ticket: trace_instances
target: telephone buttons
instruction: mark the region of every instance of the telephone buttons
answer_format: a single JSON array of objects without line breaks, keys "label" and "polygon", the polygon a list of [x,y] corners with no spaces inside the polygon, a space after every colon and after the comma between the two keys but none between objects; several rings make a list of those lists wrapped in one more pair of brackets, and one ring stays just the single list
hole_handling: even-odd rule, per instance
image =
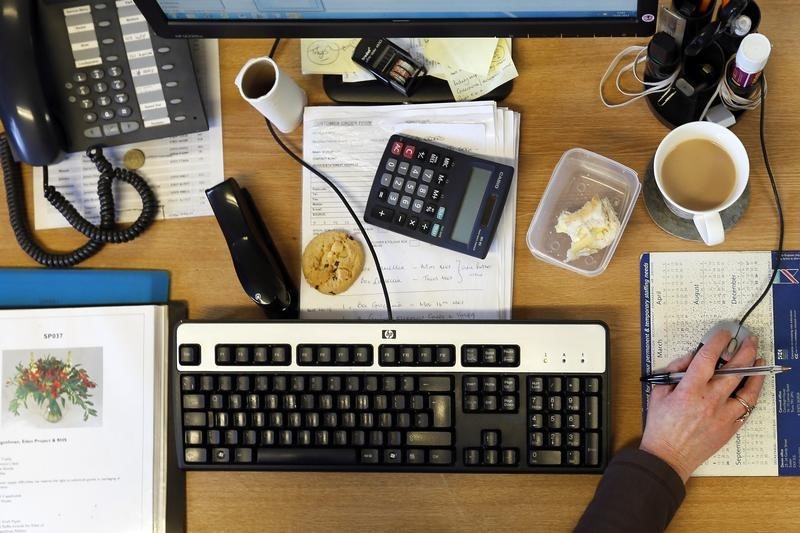
[{"label": "telephone buttons", "polygon": [[178,86],[178,82],[176,81],[169,81],[164,85],[168,88],[174,88]]},{"label": "telephone buttons", "polygon": [[83,119],[85,122],[90,123],[96,122],[97,118],[97,114],[93,112],[88,112],[83,114]]},{"label": "telephone buttons", "polygon": [[110,120],[114,118],[115,116],[115,112],[110,109],[106,109],[101,112],[101,117],[105,120]]},{"label": "telephone buttons", "polygon": [[114,101],[119,104],[123,104],[127,103],[128,99],[128,95],[124,93],[119,93],[114,95]]},{"label": "telephone buttons", "polygon": [[123,133],[129,133],[135,131],[139,129],[139,123],[135,122],[121,122],[120,125],[121,129]]},{"label": "telephone buttons", "polygon": [[121,76],[122,72],[122,69],[118,66],[113,66],[108,69],[108,74],[113,77],[117,77]]},{"label": "telephone buttons", "polygon": [[83,96],[89,95],[91,91],[89,87],[84,85],[79,85],[76,90],[78,94],[78,95]]},{"label": "telephone buttons", "polygon": [[121,90],[125,88],[125,81],[120,79],[119,79],[112,81],[111,87],[115,90]]},{"label": "telephone buttons", "polygon": [[86,73],[84,72],[76,72],[73,77],[74,82],[82,83],[86,81],[87,81],[88,77]]},{"label": "telephone buttons", "polygon": [[118,114],[119,116],[125,118],[129,117],[132,113],[132,111],[130,107],[124,106],[120,108],[119,107]]},{"label": "telephone buttons", "polygon": [[103,79],[105,74],[103,70],[99,69],[95,69],[91,71],[90,71],[89,75],[92,79],[97,80]]},{"label": "telephone buttons", "polygon": [[98,93],[105,93],[108,89],[108,85],[104,82],[98,82],[94,84],[94,90]]},{"label": "telephone buttons", "polygon": [[162,46],[157,49],[158,52],[163,54],[166,53],[170,52],[172,50],[167,46]]},{"label": "telephone buttons", "polygon": [[92,127],[84,130],[84,136],[88,138],[98,138],[102,137],[102,131],[100,127]]},{"label": "telephone buttons", "polygon": [[119,125],[114,123],[115,124],[106,124],[102,126],[103,132],[105,135],[110,136],[116,135],[120,134],[120,130]]},{"label": "telephone buttons", "polygon": [[107,96],[101,96],[97,98],[97,104],[104,107],[110,105],[111,101],[111,99]]},{"label": "telephone buttons", "polygon": [[83,109],[89,109],[93,108],[94,104],[93,100],[89,99],[82,99],[80,102],[80,107]]}]

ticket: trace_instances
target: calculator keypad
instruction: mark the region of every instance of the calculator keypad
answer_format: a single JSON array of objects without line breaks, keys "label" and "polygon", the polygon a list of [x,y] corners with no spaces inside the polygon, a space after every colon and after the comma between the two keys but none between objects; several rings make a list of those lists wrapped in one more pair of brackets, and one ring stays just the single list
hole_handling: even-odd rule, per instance
[{"label": "calculator keypad", "polygon": [[[443,195],[443,189],[447,183],[447,176],[439,172],[440,168],[449,168],[453,163],[452,157],[443,157],[439,154],[417,149],[416,145],[396,142],[391,145],[390,153],[399,157],[391,157],[387,159],[379,179],[381,187],[377,193],[377,198],[384,206],[377,206],[371,211],[372,216],[385,221],[430,235],[435,238],[440,236],[439,229],[441,224],[435,224],[434,217],[440,221],[444,219],[445,209],[436,205]],[[438,188],[431,188],[430,183],[436,184]],[[436,233],[430,230],[436,225]],[[413,159],[412,163],[402,159]]]},{"label": "calculator keypad", "polygon": [[[424,141],[396,135],[391,137],[384,153],[369,196],[365,216],[366,221],[411,237],[477,257],[485,257],[494,232],[513,172],[513,168],[434,145],[430,145]],[[483,198],[493,196],[499,208],[484,214],[480,230],[474,229],[475,238],[468,236],[469,242],[457,241],[448,236],[458,218],[460,226],[459,238],[463,236],[465,227],[460,218],[461,205],[470,183],[472,184],[470,203],[476,213],[483,204]],[[478,168],[490,175],[491,180],[476,197],[472,176]]]}]

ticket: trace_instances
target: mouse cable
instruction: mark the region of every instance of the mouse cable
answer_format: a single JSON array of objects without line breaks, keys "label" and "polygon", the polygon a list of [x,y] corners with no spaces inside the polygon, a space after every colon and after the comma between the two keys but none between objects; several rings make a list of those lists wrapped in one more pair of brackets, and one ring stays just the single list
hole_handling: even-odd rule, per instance
[{"label": "mouse cable", "polygon": [[743,324],[754,310],[762,301],[772,288],[775,279],[780,269],[782,257],[784,238],[784,219],[781,202],[773,172],[770,164],[765,139],[765,103],[767,94],[765,77],[763,75],[760,81],[761,85],[761,101],[759,133],[762,155],[767,172],[769,177],[779,221],[779,236],[777,253],[777,257],[769,281],[761,294],[755,302],[744,314],[739,321],[736,337]]},{"label": "mouse cable", "polygon": [[[339,188],[326,176],[290,149],[280,138],[275,131],[270,121],[265,119],[266,124],[268,129],[276,143],[292,158],[302,166],[320,178],[334,191],[348,211],[364,238],[375,264],[385,301],[388,320],[393,320],[393,315],[388,290],[376,252],[372,243],[367,233],[360,220]],[[280,38],[276,38],[269,53],[269,57],[272,59],[277,48]]]}]

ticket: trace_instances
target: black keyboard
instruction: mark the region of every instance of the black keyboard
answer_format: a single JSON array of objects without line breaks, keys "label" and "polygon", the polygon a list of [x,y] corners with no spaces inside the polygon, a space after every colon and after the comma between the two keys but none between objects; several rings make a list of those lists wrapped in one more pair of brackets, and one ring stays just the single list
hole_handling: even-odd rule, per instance
[{"label": "black keyboard", "polygon": [[606,325],[599,322],[549,323],[522,321],[454,322],[341,322],[304,321],[224,322],[184,321],[176,328],[171,366],[178,458],[181,468],[196,470],[303,470],[542,473],[601,473],[610,453],[609,333]]}]

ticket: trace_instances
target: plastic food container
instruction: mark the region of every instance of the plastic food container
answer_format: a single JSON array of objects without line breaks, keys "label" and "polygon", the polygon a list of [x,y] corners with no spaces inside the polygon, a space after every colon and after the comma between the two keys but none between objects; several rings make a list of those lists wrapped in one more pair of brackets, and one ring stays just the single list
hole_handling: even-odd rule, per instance
[{"label": "plastic food container", "polygon": [[[548,185],[534,215],[527,234],[527,244],[532,254],[542,260],[586,276],[600,275],[607,267],[622,236],[641,189],[641,185],[636,172],[629,168],[603,156],[580,148],[575,148],[564,153],[554,170]],[[567,263],[566,256],[572,242],[568,234],[555,232],[558,217],[563,211],[575,212],[595,196],[609,200],[620,222],[620,232],[610,245],[589,256],[579,257]]]}]

